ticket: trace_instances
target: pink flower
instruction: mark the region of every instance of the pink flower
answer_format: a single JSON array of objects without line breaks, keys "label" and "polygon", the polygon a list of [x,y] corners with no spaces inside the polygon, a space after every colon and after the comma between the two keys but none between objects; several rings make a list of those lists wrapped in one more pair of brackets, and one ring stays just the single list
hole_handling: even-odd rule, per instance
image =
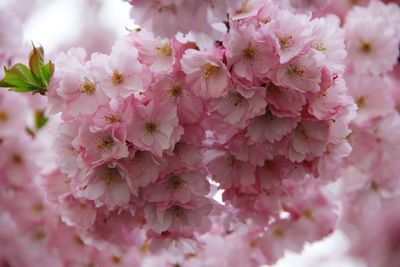
[{"label": "pink flower", "polygon": [[5,179],[10,184],[19,186],[30,182],[36,174],[39,169],[39,167],[36,161],[40,155],[39,151],[40,151],[36,144],[32,144],[32,140],[26,135],[17,135],[14,137],[8,137],[0,140],[0,178],[1,180]]},{"label": "pink flower", "polygon": [[60,206],[61,220],[66,224],[70,226],[74,226],[80,229],[89,229],[94,223],[96,216],[96,212],[92,203],[88,201],[81,199],[77,199],[70,195],[65,197],[61,198]]},{"label": "pink flower", "polygon": [[327,122],[321,121],[314,121],[306,120],[299,123],[289,139],[289,148],[287,154],[287,158],[294,162],[300,162],[304,160],[307,160],[322,156],[326,148],[327,141],[329,136],[329,126]]},{"label": "pink flower", "polygon": [[[279,60],[281,64],[286,63],[295,57],[299,55],[303,54],[307,52],[309,48],[309,44],[311,40],[311,29],[306,25],[310,23],[308,17],[304,15],[294,15],[287,11],[280,11],[279,16],[275,20],[271,30],[273,33],[272,37],[274,42],[274,45],[276,52],[279,56]],[[269,33],[270,29],[267,30]]]},{"label": "pink flower", "polygon": [[282,138],[292,132],[296,126],[298,122],[298,118],[293,118],[283,117],[281,118],[274,116],[268,109],[265,114],[255,118],[251,121],[247,130],[247,135],[250,139],[252,141],[256,143],[261,143],[267,141],[273,143],[282,140]]},{"label": "pink flower", "polygon": [[227,71],[226,67],[222,61],[222,50],[214,49],[210,51],[201,52],[193,49],[188,49],[183,56],[181,63],[183,71],[187,74],[186,80],[188,84],[192,89],[193,93],[197,96],[206,99],[211,98],[215,98],[223,96],[228,92],[230,83],[229,78],[229,74]]},{"label": "pink flower", "polygon": [[209,184],[207,181],[205,176],[200,173],[196,172],[184,172],[177,172],[171,173],[151,187],[147,187],[144,193],[144,198],[148,201],[154,203],[154,202],[167,203],[187,203],[193,199],[199,197],[203,197],[207,195],[209,191]]},{"label": "pink flower", "polygon": [[249,81],[253,81],[257,78],[261,78],[265,77],[267,72],[277,65],[277,59],[272,50],[273,49],[271,43],[262,40],[262,35],[256,31],[252,25],[238,28],[236,27],[232,28],[229,35],[227,35],[224,41],[224,45],[227,49],[226,53],[228,60],[228,67],[232,68],[232,72],[241,78],[247,79]]},{"label": "pink flower", "polygon": [[[378,74],[386,72],[391,70],[397,61],[397,57],[399,56],[399,38],[396,37],[394,28],[388,26],[384,18],[370,15],[367,9],[359,9],[360,12],[350,12],[348,16],[344,27],[346,32],[346,42],[348,53],[348,61],[356,72]],[[368,28],[364,26],[368,24]]]},{"label": "pink flower", "polygon": [[2,90],[0,93],[0,137],[4,137],[8,135],[11,135],[17,132],[24,131],[26,126],[26,121],[28,113],[27,103],[26,99],[22,96],[18,95],[14,93],[8,92]]},{"label": "pink flower", "polygon": [[316,60],[310,57],[301,56],[296,58],[295,58],[287,63],[280,66],[272,76],[274,84],[303,92],[317,92],[321,89],[320,84],[322,80],[322,71],[318,64]]},{"label": "pink flower", "polygon": [[80,125],[78,141],[80,146],[83,150],[82,154],[82,159],[86,166],[91,167],[100,165],[108,161],[115,159],[119,159],[124,158],[128,156],[128,149],[125,143],[126,141],[126,129],[122,128],[118,128],[108,127],[104,129],[95,131],[91,130],[89,126],[89,122],[82,122],[81,127]]},{"label": "pink flower", "polygon": [[95,79],[99,82],[99,85],[110,98],[126,97],[143,89],[149,79],[143,69],[143,67],[138,60],[138,50],[125,40],[120,40],[113,48],[113,50],[110,56],[99,54],[93,54],[91,60],[91,68],[94,74]]},{"label": "pink flower", "polygon": [[220,184],[222,188],[227,189],[232,187],[236,187],[245,192],[252,191],[256,181],[255,176],[255,167],[244,161],[239,160],[233,155],[226,153],[221,154],[221,151],[220,154],[207,164],[207,168],[212,175],[212,178],[216,180]]},{"label": "pink flower", "polygon": [[366,75],[359,74],[357,75],[347,75],[346,80],[349,90],[349,94],[353,97],[356,104],[358,108],[358,114],[356,120],[357,122],[361,122],[379,116],[383,116],[393,111],[394,109],[394,101],[390,95],[388,85],[388,81],[382,77],[378,76]]},{"label": "pink flower", "polygon": [[239,128],[244,128],[248,123],[250,119],[265,112],[266,103],[263,97],[261,90],[255,91],[249,94],[245,95],[239,90],[233,90],[228,92],[227,96],[223,98],[215,100],[211,102],[211,111],[215,112],[217,115],[221,116],[223,121]]},{"label": "pink flower", "polygon": [[204,106],[203,102],[200,98],[196,97],[185,82],[185,75],[181,72],[170,75],[165,76],[161,75],[156,77],[156,80],[148,91],[148,97],[160,98],[158,97],[164,98],[173,104],[177,106],[177,110],[179,121],[182,123],[194,123],[199,121],[203,117],[204,113]]},{"label": "pink flower", "polygon": [[275,115],[281,117],[295,117],[300,115],[303,109],[303,107],[306,103],[306,99],[304,95],[298,91],[292,90],[282,87],[276,86],[272,82],[267,85],[266,100],[269,105],[270,111]]},{"label": "pink flower", "polygon": [[168,39],[154,38],[150,32],[145,31],[141,31],[136,35],[134,35],[134,42],[139,51],[139,57],[140,61],[148,67],[151,72],[158,73],[168,73],[172,71],[176,59],[172,41]]},{"label": "pink flower", "polygon": [[143,104],[133,99],[133,115],[132,122],[128,131],[127,140],[131,142],[140,149],[150,151],[156,155],[162,156],[163,151],[174,147],[175,144],[179,139],[183,132],[183,128],[178,124],[178,120],[176,112],[176,107],[170,104],[165,101],[161,102],[151,101],[146,104]]},{"label": "pink flower", "polygon": [[157,233],[161,233],[165,231],[175,231],[180,232],[190,228],[190,231],[196,230],[196,232],[205,232],[209,227],[209,219],[207,215],[211,212],[212,206],[209,201],[202,199],[195,202],[191,202],[184,204],[169,205],[165,206],[147,205],[145,209],[145,215],[147,220],[150,225],[151,229]]},{"label": "pink flower", "polygon": [[62,172],[71,176],[75,176],[78,172],[84,165],[82,161],[82,152],[81,148],[79,144],[78,134],[79,130],[76,123],[62,123],[58,129],[58,134],[55,139],[53,145],[56,152],[56,162]]},{"label": "pink flower", "polygon": [[126,173],[124,172],[113,164],[106,164],[88,171],[85,175],[80,191],[77,193],[82,197],[94,201],[97,208],[105,205],[111,210],[119,206],[124,206],[128,204],[130,200],[130,191],[126,179]]},{"label": "pink flower", "polygon": [[[55,77],[59,77],[59,87],[54,90],[56,91],[51,93],[56,95],[55,98],[64,106],[63,113],[66,116],[73,116],[89,114],[93,114],[99,106],[106,104],[109,100],[98,83],[93,77],[93,75],[86,65],[80,62],[81,59],[71,54],[63,55],[64,59],[59,59],[59,65],[68,64],[59,70],[59,73],[55,73]],[[66,60],[67,62],[63,62],[62,60]]]},{"label": "pink flower", "polygon": [[264,1],[260,0],[241,0],[235,2],[232,8],[233,9],[231,13],[233,21],[234,20],[240,20],[245,19],[256,16]]},{"label": "pink flower", "polygon": [[313,28],[313,39],[311,43],[311,50],[314,54],[314,57],[325,64],[326,67],[333,72],[338,73],[343,73],[344,69],[344,65],[343,63],[347,54],[345,49],[344,40],[344,31],[339,27],[339,23],[338,18],[328,17],[326,18],[320,18],[312,20],[311,24]]},{"label": "pink flower", "polygon": [[126,176],[127,182],[132,193],[137,196],[140,187],[145,187],[152,183],[156,181],[161,171],[164,167],[164,160],[156,158],[152,153],[145,151],[136,150],[132,150],[127,158],[122,160],[118,163],[122,169],[126,172]]}]

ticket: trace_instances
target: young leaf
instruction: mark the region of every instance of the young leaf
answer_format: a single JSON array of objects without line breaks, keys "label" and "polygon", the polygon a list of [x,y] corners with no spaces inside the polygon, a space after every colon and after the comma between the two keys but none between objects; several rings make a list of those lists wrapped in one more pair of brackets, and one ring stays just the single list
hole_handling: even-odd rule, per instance
[{"label": "young leaf", "polygon": [[17,92],[29,92],[36,93],[45,94],[50,80],[54,72],[54,64],[50,61],[44,66],[44,52],[42,47],[35,47],[33,44],[33,48],[30,54],[29,59],[29,67],[19,63],[8,69],[4,66],[4,70],[5,74],[4,77],[0,82],[0,87],[4,87]]},{"label": "young leaf", "polygon": [[33,47],[33,48],[29,56],[29,66],[35,78],[41,82],[41,84],[46,84],[46,82],[43,75],[42,67],[44,64],[44,51],[42,47],[35,47],[32,43]]}]

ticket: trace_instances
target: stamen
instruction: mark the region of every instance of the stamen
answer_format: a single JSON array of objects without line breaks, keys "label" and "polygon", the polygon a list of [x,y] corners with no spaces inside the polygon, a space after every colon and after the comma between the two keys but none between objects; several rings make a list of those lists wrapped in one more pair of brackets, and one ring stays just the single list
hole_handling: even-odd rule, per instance
[{"label": "stamen", "polygon": [[294,40],[292,36],[290,35],[280,35],[282,36],[278,36],[279,42],[279,43],[281,50],[287,50],[294,44]]},{"label": "stamen", "polygon": [[153,135],[155,132],[156,134],[157,129],[157,125],[153,122],[147,122],[144,126],[145,130],[148,134]]},{"label": "stamen", "polygon": [[247,47],[243,50],[243,56],[247,59],[251,60],[255,59],[255,58],[257,51],[254,45],[250,43],[249,43]]},{"label": "stamen", "polygon": [[219,67],[213,65],[209,63],[208,63],[201,66],[201,70],[203,74],[203,77],[207,80],[212,76],[216,75],[219,71]]},{"label": "stamen", "polygon": [[106,170],[106,173],[104,177],[102,178],[104,179],[106,184],[108,185],[112,185],[113,184],[121,179],[121,176],[117,168],[110,168]]},{"label": "stamen", "polygon": [[124,78],[123,74],[122,74],[116,70],[114,72],[113,70],[112,79],[112,83],[115,87],[116,86],[123,83],[124,79]]},{"label": "stamen", "polygon": [[363,96],[361,96],[357,98],[355,102],[356,102],[356,104],[359,109],[364,107],[365,105],[365,97]]},{"label": "stamen", "polygon": [[183,90],[182,89],[179,85],[173,85],[168,89],[168,93],[170,97],[175,98],[179,97],[182,93]]},{"label": "stamen", "polygon": [[96,145],[97,149],[102,150],[109,150],[113,147],[114,143],[114,140],[112,136],[105,136],[103,137],[102,137],[100,142]]},{"label": "stamen", "polygon": [[244,104],[245,103],[245,99],[240,93],[236,92],[229,92],[229,97],[232,102],[233,102],[234,106],[240,106]]},{"label": "stamen", "polygon": [[12,157],[12,161],[17,165],[22,165],[24,160],[23,161],[23,157],[19,154],[14,154]]},{"label": "stamen", "polygon": [[327,49],[322,42],[319,42],[314,44],[313,43],[312,47],[317,50],[321,52],[323,52],[327,51]]},{"label": "stamen", "polygon": [[304,70],[302,66],[295,65],[291,65],[287,70],[287,74],[290,80],[294,80],[299,78],[303,76],[304,72]]},{"label": "stamen", "polygon": [[363,53],[368,54],[372,52],[372,44],[369,42],[364,42],[362,43],[360,48]]},{"label": "stamen", "polygon": [[168,43],[159,43],[161,44],[157,45],[155,49],[156,53],[162,56],[166,56],[168,57],[172,55],[172,48],[170,44]]},{"label": "stamen", "polygon": [[235,156],[231,155],[229,155],[227,159],[226,160],[226,161],[228,165],[228,166],[233,167],[235,166],[236,160]]},{"label": "stamen", "polygon": [[122,122],[122,118],[117,114],[108,114],[104,116],[104,118],[109,124],[118,123]]},{"label": "stamen", "polygon": [[175,190],[180,188],[186,184],[186,182],[178,175],[174,175],[169,178],[169,183],[170,187],[171,187]]},{"label": "stamen", "polygon": [[81,94],[90,95],[94,95],[96,90],[96,86],[94,82],[90,81],[86,76],[84,79],[84,82],[81,89]]},{"label": "stamen", "polygon": [[0,123],[2,123],[6,122],[9,118],[8,114],[4,111],[0,111]]}]

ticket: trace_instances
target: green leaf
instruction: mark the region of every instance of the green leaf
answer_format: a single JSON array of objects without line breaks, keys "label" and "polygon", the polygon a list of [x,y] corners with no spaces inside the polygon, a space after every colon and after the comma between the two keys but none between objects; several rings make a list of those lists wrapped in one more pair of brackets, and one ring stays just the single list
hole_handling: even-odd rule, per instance
[{"label": "green leaf", "polygon": [[36,130],[38,130],[45,126],[48,121],[48,117],[45,115],[44,111],[35,111],[34,114],[34,122]]},{"label": "green leaf", "polygon": [[43,74],[42,66],[44,65],[44,51],[42,47],[35,47],[33,43],[32,44],[33,48],[29,56],[29,66],[34,77],[42,83],[40,84],[46,84]]},{"label": "green leaf", "polygon": [[19,63],[8,69],[4,67],[5,74],[3,80],[0,81],[0,87],[4,87],[17,92],[28,92],[44,94],[46,91],[50,80],[53,75],[54,71],[54,64],[50,61],[44,66],[44,52],[42,47],[35,47],[33,44],[33,48],[30,54],[29,59],[29,67]]}]

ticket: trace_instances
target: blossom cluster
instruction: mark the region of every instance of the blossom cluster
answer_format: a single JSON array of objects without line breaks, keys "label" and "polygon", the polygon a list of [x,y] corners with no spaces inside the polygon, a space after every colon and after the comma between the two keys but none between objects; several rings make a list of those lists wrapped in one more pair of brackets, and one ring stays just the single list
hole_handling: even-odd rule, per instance
[{"label": "blossom cluster", "polygon": [[[294,14],[269,1],[252,2],[252,8],[236,11],[229,16],[229,31],[222,39],[205,47],[190,40],[158,37],[143,29],[132,32],[114,45],[110,55],[95,53],[88,57],[83,49],[73,49],[55,59],[56,71],[47,92],[51,114],[60,113],[62,121],[53,145],[59,170],[44,177],[47,190],[59,204],[62,222],[77,228],[87,241],[111,243],[121,248],[148,243],[153,251],[169,247],[171,240],[184,239],[200,240],[200,236],[210,230],[218,217],[230,214],[237,219],[227,221],[230,226],[235,221],[247,222],[258,235],[253,245],[262,252],[267,262],[275,262],[287,248],[300,252],[304,242],[318,240],[333,231],[336,218],[334,205],[331,198],[322,190],[322,186],[336,179],[340,172],[342,160],[351,150],[346,138],[350,132],[348,125],[355,114],[355,106],[347,91],[343,78],[345,59],[344,35],[335,19],[310,19],[308,15]],[[212,198],[217,190],[223,191],[224,207]]]},{"label": "blossom cluster", "polygon": [[[91,40],[81,44],[97,52],[89,53],[84,48],[73,48],[54,57],[55,71],[42,95],[20,95],[5,91],[0,92],[0,266],[28,266],[33,262],[38,266],[194,266],[257,266],[275,263],[288,250],[300,253],[305,243],[320,240],[339,228],[347,234],[351,242],[351,254],[364,260],[371,266],[393,266],[398,262],[399,224],[398,204],[400,192],[399,174],[400,142],[400,67],[398,63],[400,38],[400,9],[395,3],[387,4],[377,1],[360,1],[361,6],[352,7],[347,0],[219,0],[130,0],[132,15],[141,26],[117,41],[107,54],[107,47],[93,45]],[[10,67],[28,53],[22,44],[21,25],[12,14],[0,11],[0,21],[4,20],[17,34],[8,34],[5,28],[1,28],[0,64]],[[341,185],[339,199],[335,199],[327,187],[335,182]],[[92,17],[98,8],[95,2],[88,2]],[[98,35],[104,45],[112,39]],[[85,26],[92,31],[94,22]]]}]

